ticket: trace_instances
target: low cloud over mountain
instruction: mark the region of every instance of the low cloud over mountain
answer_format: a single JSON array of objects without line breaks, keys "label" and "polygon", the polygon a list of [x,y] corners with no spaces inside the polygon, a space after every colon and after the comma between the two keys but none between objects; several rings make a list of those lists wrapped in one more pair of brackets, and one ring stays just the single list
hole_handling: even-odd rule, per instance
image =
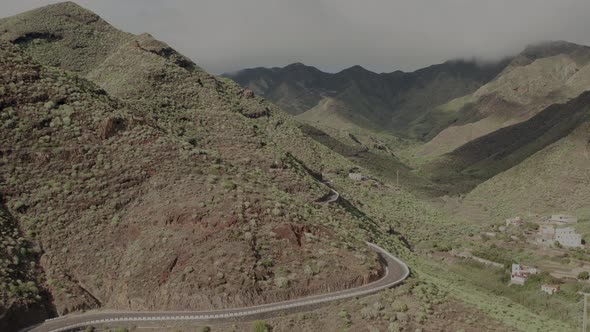
[{"label": "low cloud over mountain", "polygon": [[[112,23],[132,33],[151,32],[158,38],[165,40],[211,72],[218,73],[259,66],[282,66],[299,61],[332,72],[358,64],[375,72],[390,72],[397,69],[408,71],[450,59],[467,57],[496,58],[517,53],[523,45],[543,40],[567,40],[581,44],[590,44],[589,27],[590,2],[584,0],[542,1],[535,0],[501,1],[446,0],[442,1],[374,0],[367,3],[349,0],[291,1],[262,0],[244,1],[216,0],[191,1],[187,0],[159,1],[77,0],[76,2],[93,10]],[[53,2],[46,0],[3,0],[3,15],[10,15]]]}]

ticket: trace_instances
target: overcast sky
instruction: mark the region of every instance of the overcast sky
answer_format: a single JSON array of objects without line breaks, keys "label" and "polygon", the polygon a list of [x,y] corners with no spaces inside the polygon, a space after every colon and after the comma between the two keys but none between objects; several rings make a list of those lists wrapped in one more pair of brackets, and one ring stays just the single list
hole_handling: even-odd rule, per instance
[{"label": "overcast sky", "polygon": [[[332,73],[356,64],[377,72],[390,72],[396,70],[412,70],[454,58],[496,58],[518,52],[527,44],[543,40],[564,40],[590,45],[590,0],[159,0],[75,0],[81,5],[92,10],[120,29],[134,33],[148,32],[171,45],[209,71],[216,74],[256,66],[282,66],[299,61]],[[57,1],[45,0],[0,0],[0,16],[7,16]]]}]

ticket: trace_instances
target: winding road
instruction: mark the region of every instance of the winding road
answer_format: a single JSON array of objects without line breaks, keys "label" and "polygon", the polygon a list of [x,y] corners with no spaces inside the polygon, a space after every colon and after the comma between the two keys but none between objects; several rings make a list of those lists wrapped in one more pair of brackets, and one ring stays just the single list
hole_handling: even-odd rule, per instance
[{"label": "winding road", "polygon": [[330,189],[330,191],[328,194],[321,198],[316,201],[316,202],[320,203],[327,204],[335,202],[340,198],[340,194],[334,189],[329,181],[320,181]]},{"label": "winding road", "polygon": [[36,332],[58,332],[93,325],[111,323],[149,322],[182,321],[214,321],[243,318],[255,317],[265,313],[271,313],[298,308],[311,307],[323,303],[371,294],[397,285],[407,278],[410,272],[406,264],[375,244],[367,242],[369,246],[381,256],[385,269],[385,273],[380,279],[373,282],[356,288],[325,294],[316,295],[292,300],[249,307],[241,308],[206,311],[183,311],[147,312],[128,312],[120,311],[73,314],[47,320],[39,325],[22,330]]}]

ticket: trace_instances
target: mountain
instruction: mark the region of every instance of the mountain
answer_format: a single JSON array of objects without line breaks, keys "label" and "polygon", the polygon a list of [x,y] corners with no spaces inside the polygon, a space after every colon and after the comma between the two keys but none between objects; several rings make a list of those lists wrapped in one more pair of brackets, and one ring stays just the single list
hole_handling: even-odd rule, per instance
[{"label": "mountain", "polygon": [[12,17],[0,19],[0,25],[2,29],[1,39],[8,41],[25,48],[35,55],[36,60],[44,64],[57,67],[76,72],[86,73],[101,62],[112,52],[133,35],[119,31],[95,14],[70,2],[59,4],[40,8]]},{"label": "mountain", "polygon": [[453,99],[473,92],[496,76],[508,64],[508,60],[490,64],[482,64],[475,61],[455,60],[407,73],[399,71],[389,73],[377,74],[359,66],[355,66],[334,74],[326,73],[315,68],[298,63],[281,68],[259,68],[247,69],[225,75],[241,85],[270,100],[291,114],[332,127],[351,126],[390,131],[407,136],[421,138],[427,135],[432,128],[423,124],[419,127],[410,125],[428,111]]},{"label": "mountain", "polygon": [[[585,207],[587,180],[590,176],[588,163],[590,114],[590,90],[590,48],[566,42],[550,42],[527,47],[499,77],[475,93],[483,95],[491,90],[518,105],[510,115],[514,124],[486,133],[478,128],[473,129],[480,137],[471,140],[452,151],[436,159],[426,169],[432,173],[435,179],[447,182],[466,182],[476,186],[465,198],[466,205],[476,205],[502,217],[522,213],[523,209],[540,213],[565,210],[573,213]],[[509,93],[518,91],[517,85],[526,88],[522,94]],[[490,106],[491,118],[495,116]],[[536,109],[550,104],[540,111]]]},{"label": "mountain", "polygon": [[[388,272],[365,241],[376,243],[409,263],[413,274],[397,287],[366,296],[332,303],[302,315],[271,315],[272,330],[316,330],[320,328],[358,330],[573,330],[580,285],[563,286],[563,297],[538,296],[538,287],[506,287],[507,270],[485,267],[450,255],[449,251],[474,249],[509,263],[513,257],[505,255],[500,238],[486,242],[478,235],[484,228],[448,213],[433,196],[460,184],[444,182],[446,176],[479,185],[461,202],[479,208],[487,195],[495,195],[491,201],[506,212],[511,208],[500,196],[498,188],[517,181],[518,172],[556,177],[545,186],[539,179],[531,189],[565,196],[550,206],[578,208],[588,195],[584,146],[587,141],[586,95],[546,108],[520,123],[493,132],[495,136],[433,161],[448,167],[449,174],[424,171],[438,164],[411,159],[417,140],[393,136],[392,131],[419,138],[434,136],[445,116],[421,122],[436,106],[455,107],[463,101],[452,98],[471,95],[507,67],[507,63],[483,66],[469,61],[453,61],[410,73],[376,74],[357,66],[332,75],[300,64],[264,72],[288,72],[298,80],[283,82],[283,101],[295,118],[254,93],[259,87],[244,88],[229,79],[213,76],[163,42],[146,33],[135,35],[117,30],[100,17],[68,1],[0,20],[0,275],[0,330],[15,331],[49,317],[92,310],[107,315],[129,311],[179,311],[242,307],[324,293],[366,284]],[[525,182],[505,193],[524,205]],[[556,50],[540,47],[529,52],[526,58],[543,57]],[[251,322],[236,321],[231,329],[246,330]],[[583,178],[568,177],[561,161]],[[419,196],[415,187],[424,188],[430,196]],[[329,111],[330,118],[322,118],[322,109]],[[561,46],[569,53],[572,45]]]},{"label": "mountain", "polygon": [[582,131],[581,127],[590,119],[590,92],[584,92],[580,96],[562,104],[555,104],[548,107],[531,118],[523,122],[500,129],[466,143],[452,152],[441,156],[425,168],[437,179],[448,182],[471,182],[476,184],[518,165],[522,162],[551,145],[570,136],[573,132]]},{"label": "mountain", "polygon": [[496,216],[501,217],[509,217],[531,211],[535,213],[553,213],[557,211],[562,211],[577,215],[587,212],[587,197],[590,197],[590,162],[590,122],[587,115],[585,120],[566,136],[540,150],[519,164],[495,176],[479,185],[466,196],[465,205],[484,206]]},{"label": "mountain", "polygon": [[[92,13],[70,2],[48,6],[0,21],[0,79],[1,139],[0,190],[11,218],[40,251],[28,256],[24,240],[17,240],[24,259],[6,268],[37,262],[30,276],[1,275],[10,292],[2,292],[1,314],[16,310],[18,317],[25,317],[16,304],[44,303],[58,314],[100,307],[128,310],[183,310],[243,306],[364,284],[383,274],[376,255],[365,245],[367,222],[360,211],[352,212],[350,205],[315,203],[331,189],[318,180],[323,169],[346,169],[354,166],[306,136],[288,116],[231,82],[214,77],[166,45],[145,34],[137,36],[120,32]],[[26,323],[44,318],[41,314]]]},{"label": "mountain", "polygon": [[523,52],[513,59],[509,65],[494,79],[481,87],[471,94],[455,99],[431,111],[420,120],[425,123],[435,123],[434,137],[418,151],[418,155],[433,158],[450,152],[471,141],[502,128],[528,120],[552,104],[564,103],[590,88],[590,47],[564,42],[546,42],[527,47]]},{"label": "mountain", "polygon": [[[467,194],[464,200],[464,205],[485,210],[497,219],[528,213],[546,214],[561,211],[576,215],[585,215],[587,211],[587,197],[590,197],[590,92],[587,92],[565,104],[551,106],[526,122],[505,128],[467,144],[451,154],[453,162],[442,167],[450,168],[460,166],[465,167],[463,173],[472,174],[476,176],[496,174],[477,186]],[[490,155],[491,150],[497,151]]]},{"label": "mountain", "polygon": [[299,63],[295,63],[282,68],[260,68],[246,69],[233,74],[224,74],[223,76],[228,77],[234,80],[242,86],[251,90],[255,93],[264,97],[274,102],[285,111],[294,115],[300,114],[313,107],[321,100],[321,96],[313,91],[323,85],[329,75],[313,67]]}]

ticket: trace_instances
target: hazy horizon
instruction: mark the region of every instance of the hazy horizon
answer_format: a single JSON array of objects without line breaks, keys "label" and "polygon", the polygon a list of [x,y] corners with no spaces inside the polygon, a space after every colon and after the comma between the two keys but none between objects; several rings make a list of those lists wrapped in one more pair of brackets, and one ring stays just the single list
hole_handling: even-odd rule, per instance
[{"label": "hazy horizon", "polygon": [[[148,32],[188,56],[204,69],[217,74],[255,67],[282,67],[291,63],[300,62],[327,72],[335,72],[357,65],[375,72],[409,71],[454,59],[479,59],[483,61],[493,60],[518,53],[528,44],[551,40],[563,40],[586,45],[590,44],[590,22],[585,19],[590,13],[590,2],[579,0],[550,1],[540,0],[494,1],[445,0],[433,3],[426,1],[396,1],[376,0],[365,2],[326,0],[315,1],[259,0],[244,2],[225,0],[205,0],[201,1],[179,0],[172,1],[140,0],[76,0],[75,2],[95,12],[118,28],[136,34]],[[43,0],[4,0],[0,6],[4,17],[61,1]]]}]

